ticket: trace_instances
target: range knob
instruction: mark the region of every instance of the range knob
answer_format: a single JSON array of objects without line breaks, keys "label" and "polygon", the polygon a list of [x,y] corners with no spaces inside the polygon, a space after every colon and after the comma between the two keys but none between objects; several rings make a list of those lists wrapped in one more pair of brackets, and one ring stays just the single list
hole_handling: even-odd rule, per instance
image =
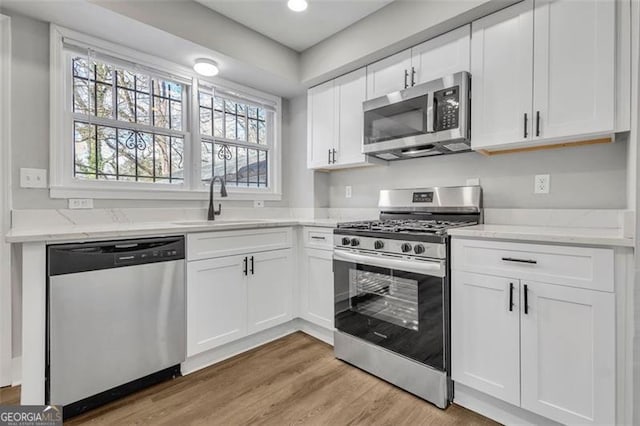
[{"label": "range knob", "polygon": [[414,252],[417,254],[421,254],[425,252],[425,247],[421,244],[419,244],[414,247]]},{"label": "range knob", "polygon": [[384,248],[384,242],[380,240],[378,240],[374,242],[374,248],[376,249],[380,249]]},{"label": "range knob", "polygon": [[401,249],[403,253],[407,253],[411,251],[412,250],[412,246],[408,243],[404,243],[401,245]]},{"label": "range knob", "polygon": [[354,247],[359,245],[359,240],[355,238],[351,240],[351,246],[355,246]]},{"label": "range knob", "polygon": [[342,239],[342,245],[350,245],[351,241],[350,238],[346,237],[345,237],[343,238]]}]

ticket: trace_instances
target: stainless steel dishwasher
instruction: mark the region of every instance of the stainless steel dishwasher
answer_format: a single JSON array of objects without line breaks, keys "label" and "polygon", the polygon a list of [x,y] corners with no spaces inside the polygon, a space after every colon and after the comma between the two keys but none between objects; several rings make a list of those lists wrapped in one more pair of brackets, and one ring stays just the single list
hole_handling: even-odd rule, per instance
[{"label": "stainless steel dishwasher", "polygon": [[48,246],[46,393],[45,398],[48,404],[62,405],[64,418],[69,417],[110,401],[154,383],[180,374],[180,364],[186,358],[186,340],[184,236],[77,244],[53,245]]}]

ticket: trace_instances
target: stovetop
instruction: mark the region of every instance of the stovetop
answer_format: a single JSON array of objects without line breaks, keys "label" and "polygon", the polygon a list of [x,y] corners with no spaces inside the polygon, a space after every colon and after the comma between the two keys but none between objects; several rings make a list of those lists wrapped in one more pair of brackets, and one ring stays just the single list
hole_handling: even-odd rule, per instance
[{"label": "stovetop", "polygon": [[364,221],[339,223],[338,228],[343,229],[364,230],[369,231],[391,233],[424,233],[438,235],[444,235],[448,229],[466,226],[476,225],[478,221],[453,221],[429,220],[394,219],[386,220]]}]

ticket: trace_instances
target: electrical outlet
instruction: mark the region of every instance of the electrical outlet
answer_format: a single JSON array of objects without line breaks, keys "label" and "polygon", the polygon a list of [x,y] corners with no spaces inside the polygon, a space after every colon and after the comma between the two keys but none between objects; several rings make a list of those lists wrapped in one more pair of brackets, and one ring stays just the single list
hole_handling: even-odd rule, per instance
[{"label": "electrical outlet", "polygon": [[534,180],[534,194],[548,194],[550,191],[550,175],[535,175]]},{"label": "electrical outlet", "polygon": [[47,169],[20,168],[20,188],[47,188]]},{"label": "electrical outlet", "polygon": [[264,200],[254,200],[253,204],[254,208],[263,208],[264,206]]},{"label": "electrical outlet", "polygon": [[352,187],[350,186],[345,186],[345,198],[349,199],[350,198],[352,197]]},{"label": "electrical outlet", "polygon": [[93,199],[68,199],[68,208],[71,209],[92,209],[93,207]]}]

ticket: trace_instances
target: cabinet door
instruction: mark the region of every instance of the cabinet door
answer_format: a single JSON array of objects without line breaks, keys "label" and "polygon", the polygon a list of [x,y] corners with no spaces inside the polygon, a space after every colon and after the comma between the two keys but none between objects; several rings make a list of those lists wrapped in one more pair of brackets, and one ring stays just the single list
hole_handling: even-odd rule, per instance
[{"label": "cabinet door", "polygon": [[615,63],[615,1],[587,0],[582,1],[566,0],[536,0],[534,20],[534,88],[533,107],[534,115],[540,113],[539,138],[558,139],[607,133],[613,133],[614,129]]},{"label": "cabinet door", "polygon": [[336,160],[336,164],[355,164],[365,162],[365,156],[362,152],[364,119],[363,108],[363,103],[366,97],[366,68],[362,68],[335,80],[336,94],[338,101],[338,127],[338,136]]},{"label": "cabinet door", "polygon": [[233,256],[222,258],[189,262],[187,268],[187,355],[192,356],[245,336],[247,332],[246,314],[247,310],[247,296],[246,279],[243,272],[243,266],[244,256]]},{"label": "cabinet door", "polygon": [[374,63],[367,66],[367,99],[372,99],[383,96],[396,91],[402,90],[410,84],[411,48]]},{"label": "cabinet door", "polygon": [[418,84],[430,81],[451,74],[462,71],[470,71],[470,25],[466,25],[457,29],[444,34],[412,48],[412,70],[415,74],[410,79],[414,84]]},{"label": "cabinet door", "polygon": [[292,318],[293,283],[293,274],[294,266],[292,250],[288,249],[249,255],[248,304],[248,329],[249,333],[257,332],[285,322]]},{"label": "cabinet door", "polygon": [[[513,279],[454,271],[452,276],[451,313],[452,361],[452,379],[458,382],[515,405],[520,405],[519,302],[518,304],[519,281]],[[510,291],[514,305],[510,308]]]},{"label": "cabinet door", "polygon": [[615,424],[615,322],[614,293],[609,293],[527,281],[522,281],[522,295],[524,300],[525,284],[528,303],[527,313],[521,308],[521,319],[522,407],[548,418],[567,424]]},{"label": "cabinet door", "polygon": [[308,94],[308,168],[319,168],[328,166],[330,161],[330,151],[334,148],[336,136],[335,127],[335,116],[336,118],[334,80],[309,89]]},{"label": "cabinet door", "polygon": [[471,44],[472,103],[471,125],[472,131],[471,145],[473,149],[478,149],[518,142],[525,142],[533,139],[532,98],[533,66],[533,0],[526,0],[517,4],[473,22]]},{"label": "cabinet door", "polygon": [[332,251],[312,249],[305,249],[303,263],[303,288],[301,294],[301,309],[303,317],[307,320],[313,323],[331,330],[334,328],[334,300],[333,267]]}]

